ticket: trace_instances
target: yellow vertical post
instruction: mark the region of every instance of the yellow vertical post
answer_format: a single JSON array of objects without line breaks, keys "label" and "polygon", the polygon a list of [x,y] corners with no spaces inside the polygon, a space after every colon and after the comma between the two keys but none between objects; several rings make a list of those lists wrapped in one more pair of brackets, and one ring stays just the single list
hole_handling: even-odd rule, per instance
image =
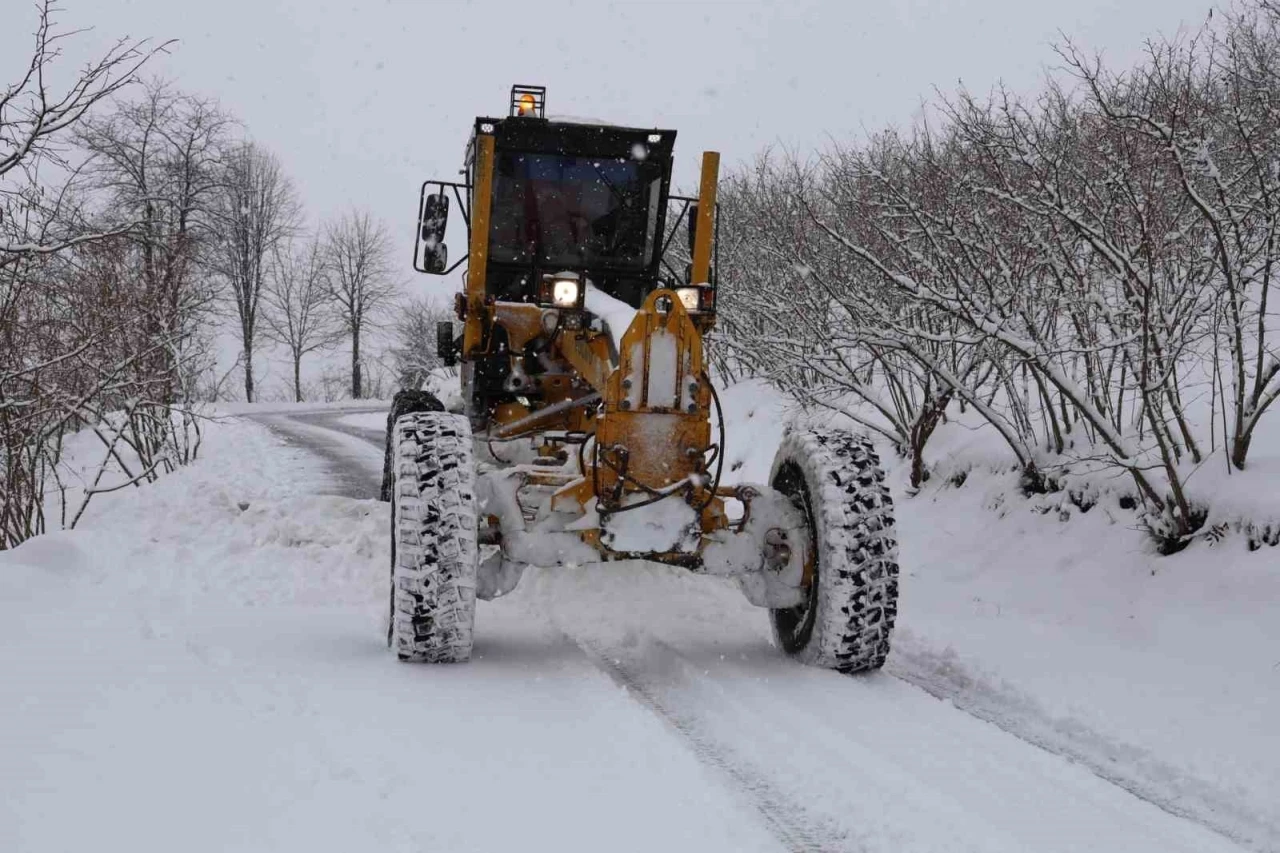
[{"label": "yellow vertical post", "polygon": [[701,284],[709,282],[712,252],[719,165],[720,156],[718,152],[708,151],[703,153],[699,198],[692,263],[692,284]]},{"label": "yellow vertical post", "polygon": [[463,353],[468,355],[481,345],[484,333],[484,309],[487,259],[489,242],[495,150],[495,141],[492,135],[482,134],[477,137],[471,234],[466,282],[467,314],[464,328]]}]

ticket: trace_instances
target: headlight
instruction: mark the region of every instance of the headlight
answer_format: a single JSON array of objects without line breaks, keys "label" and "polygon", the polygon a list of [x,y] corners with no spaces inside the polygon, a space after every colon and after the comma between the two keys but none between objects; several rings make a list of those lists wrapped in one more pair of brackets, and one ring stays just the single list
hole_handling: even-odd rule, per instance
[{"label": "headlight", "polygon": [[572,308],[577,306],[579,294],[579,282],[569,279],[557,279],[552,282],[552,301],[555,306],[561,308]]},{"label": "headlight", "polygon": [[686,311],[691,312],[698,312],[700,307],[699,298],[699,288],[693,287],[682,287],[676,289],[676,293]]}]

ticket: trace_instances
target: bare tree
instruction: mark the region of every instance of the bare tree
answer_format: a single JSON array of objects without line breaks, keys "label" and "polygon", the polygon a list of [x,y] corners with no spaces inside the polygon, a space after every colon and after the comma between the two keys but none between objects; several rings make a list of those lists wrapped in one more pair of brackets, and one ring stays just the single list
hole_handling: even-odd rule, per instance
[{"label": "bare tree", "polygon": [[225,156],[214,212],[214,236],[209,254],[209,264],[226,286],[238,320],[246,402],[254,402],[254,350],[258,333],[259,308],[273,255],[298,229],[301,212],[295,189],[275,156],[252,142],[244,142],[231,148]]},{"label": "bare tree", "polygon": [[[119,300],[111,282],[97,279],[94,258],[118,255],[134,219],[127,210],[95,216],[80,177],[82,162],[70,141],[91,110],[132,83],[140,67],[156,52],[141,41],[121,40],[74,75],[63,76],[63,51],[74,32],[57,29],[52,1],[38,4],[35,43],[24,73],[14,84],[0,88],[0,550],[46,530],[48,483],[59,483],[64,436],[88,422],[97,428],[95,411],[152,390],[148,381],[136,382],[138,365],[151,359],[164,342],[155,341],[140,350],[120,345],[132,339],[140,323],[131,300]],[[121,459],[110,429],[95,430],[108,450],[98,475],[80,489],[79,507],[103,489],[101,474],[112,458]],[[156,469],[132,464],[122,486],[138,482]],[[62,521],[73,525],[82,508],[68,519],[64,500]],[[64,88],[52,84],[59,77],[70,81]]]},{"label": "bare tree", "polygon": [[[76,180],[59,191],[59,207],[75,215],[61,217],[62,227],[77,229],[89,239],[34,241],[60,250],[28,252],[24,260],[6,267],[18,286],[8,289],[5,325],[11,327],[16,371],[0,370],[0,398],[20,400],[5,424],[5,507],[0,509],[3,538],[13,542],[44,529],[45,484],[51,477],[63,498],[61,523],[73,527],[94,495],[151,480],[195,458],[200,444],[199,414],[191,407],[200,373],[208,368],[208,336],[200,333],[212,296],[201,262],[208,238],[212,198],[226,120],[213,106],[153,82],[138,100],[114,100],[66,129],[88,159],[71,170]],[[74,430],[86,430],[102,442],[103,456],[85,480],[62,464],[62,437]]]},{"label": "bare tree", "polygon": [[1272,282],[1280,268],[1280,184],[1274,164],[1280,150],[1280,15],[1266,6],[1267,15],[1229,14],[1225,34],[1206,30],[1187,41],[1150,43],[1147,61],[1137,74],[1123,77],[1106,71],[1100,64],[1069,45],[1061,51],[1070,68],[1082,81],[1100,117],[1133,144],[1146,147],[1168,175],[1169,190],[1185,201],[1184,231],[1194,235],[1207,263],[1200,277],[1217,308],[1207,304],[1208,313],[1218,315],[1229,384],[1224,402],[1230,418],[1227,457],[1234,468],[1244,468],[1254,432],[1261,416],[1280,396],[1280,353],[1272,341],[1268,306]]},{"label": "bare tree", "polygon": [[[911,484],[918,487],[929,475],[924,450],[957,392],[938,376],[941,370],[968,379],[984,365],[985,353],[981,348],[963,348],[944,337],[948,324],[933,313],[915,310],[914,324],[935,327],[937,337],[929,341],[913,340],[895,332],[893,319],[907,304],[835,248],[821,226],[838,220],[843,228],[863,229],[868,215],[836,152],[823,166],[768,154],[746,171],[728,177],[720,195],[722,277],[721,322],[727,337],[721,348],[731,353],[731,369],[764,377],[782,387],[805,406],[835,411],[888,440],[911,461]],[[886,137],[872,146],[886,156],[885,168],[892,170],[888,155],[902,145]]]},{"label": "bare tree", "polygon": [[396,306],[396,321],[394,325],[395,341],[390,353],[400,388],[417,389],[423,388],[432,372],[444,366],[437,349],[437,328],[439,323],[453,321],[453,311],[430,298],[419,297],[407,300]]},{"label": "bare tree", "polygon": [[278,245],[273,249],[269,274],[264,292],[263,333],[269,339],[287,348],[292,361],[293,395],[296,402],[304,402],[304,392],[301,377],[301,363],[305,355],[334,346],[343,337],[343,324],[334,311],[330,293],[324,248],[318,236],[311,236],[298,245]]},{"label": "bare tree", "polygon": [[338,307],[344,326],[351,339],[351,393],[354,400],[362,398],[361,351],[362,338],[370,321],[388,306],[398,289],[393,277],[390,239],[384,224],[374,220],[365,211],[351,211],[325,230],[325,253],[330,298]]},{"label": "bare tree", "polygon": [[109,208],[125,212],[137,222],[127,234],[135,251],[130,255],[141,290],[139,300],[147,320],[144,335],[173,342],[157,357],[173,379],[157,396],[162,403],[173,403],[181,393],[181,363],[186,344],[213,307],[216,291],[203,266],[215,231],[215,206],[221,178],[219,165],[225,149],[231,121],[214,103],[178,92],[162,81],[151,81],[140,99],[117,103],[111,113],[85,121],[77,140],[93,156],[86,171],[92,189],[103,195]]},{"label": "bare tree", "polygon": [[65,43],[78,31],[58,29],[54,19],[57,9],[52,0],[42,0],[37,7],[37,24],[30,59],[20,79],[0,90],[0,269],[33,254],[47,254],[120,231],[121,222],[104,231],[86,230],[77,210],[67,210],[67,202],[74,198],[69,181],[61,189],[50,191],[41,178],[42,166],[74,176],[77,167],[66,157],[70,134],[96,104],[118,93],[135,81],[142,65],[168,45],[153,46],[146,40],[120,39],[100,57],[87,63],[66,87],[56,88],[51,84],[53,66],[62,56]]}]

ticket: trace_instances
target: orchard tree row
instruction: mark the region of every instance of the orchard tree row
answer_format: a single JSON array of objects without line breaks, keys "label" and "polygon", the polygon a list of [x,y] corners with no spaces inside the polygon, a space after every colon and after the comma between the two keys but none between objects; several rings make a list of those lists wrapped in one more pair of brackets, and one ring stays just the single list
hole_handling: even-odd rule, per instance
[{"label": "orchard tree row", "polygon": [[957,95],[936,100],[913,127],[835,146],[817,156],[768,154],[727,180],[721,191],[722,375],[762,375],[810,406],[837,410],[888,440],[910,461],[913,485],[930,476],[928,444],[944,419],[962,417],[992,429],[1028,492],[1067,491],[1087,510],[1101,481],[1123,492],[1162,551],[1178,550],[1214,519],[1211,496],[1196,492],[1208,469],[1227,475],[1247,468],[1258,426],[1280,397],[1280,305],[1272,290],[1280,271],[1280,15],[1271,3],[1255,3],[1218,16],[1198,32],[1150,42],[1138,67],[1117,70],[1068,42],[1057,49],[1061,62],[1036,97]]}]

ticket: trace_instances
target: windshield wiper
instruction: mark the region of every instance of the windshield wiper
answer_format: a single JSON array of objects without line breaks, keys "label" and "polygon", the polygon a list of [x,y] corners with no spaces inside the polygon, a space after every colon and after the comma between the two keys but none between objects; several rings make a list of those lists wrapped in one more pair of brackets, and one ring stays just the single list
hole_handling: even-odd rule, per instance
[{"label": "windshield wiper", "polygon": [[596,162],[591,161],[591,166],[616,200],[619,205],[612,235],[606,246],[607,254],[612,255],[616,252],[618,244],[622,237],[624,219],[622,214],[631,207],[638,195],[634,193],[625,196],[608,177]]},{"label": "windshield wiper", "polygon": [[627,200],[618,190],[613,183],[601,169],[597,163],[591,161],[591,165],[602,181],[621,205],[626,206]]}]

